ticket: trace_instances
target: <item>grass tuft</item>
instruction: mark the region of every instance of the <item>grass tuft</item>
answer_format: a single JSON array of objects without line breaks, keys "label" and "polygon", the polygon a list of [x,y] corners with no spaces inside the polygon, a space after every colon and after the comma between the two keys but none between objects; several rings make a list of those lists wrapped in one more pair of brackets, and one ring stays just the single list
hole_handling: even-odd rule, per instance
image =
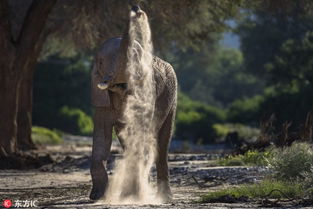
[{"label": "grass tuft", "polygon": [[284,199],[301,197],[305,194],[303,187],[299,183],[280,181],[268,180],[264,180],[263,182],[255,184],[245,184],[238,187],[225,189],[218,191],[209,193],[205,195],[200,198],[199,202],[203,203],[214,202],[221,202],[220,199],[227,196],[235,199],[245,197],[253,199],[263,198],[267,197],[268,198],[286,198]]}]

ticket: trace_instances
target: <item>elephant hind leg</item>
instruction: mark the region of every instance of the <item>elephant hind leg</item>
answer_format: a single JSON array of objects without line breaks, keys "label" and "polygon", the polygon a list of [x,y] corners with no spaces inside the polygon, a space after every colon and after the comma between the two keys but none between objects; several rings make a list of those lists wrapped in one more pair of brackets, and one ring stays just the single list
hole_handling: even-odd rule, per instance
[{"label": "elephant hind leg", "polygon": [[164,201],[168,201],[172,199],[172,195],[169,183],[168,159],[168,150],[172,135],[174,120],[175,115],[175,111],[173,108],[169,113],[164,122],[161,128],[158,133],[158,139],[157,147],[158,155],[156,163],[157,174],[158,196],[162,198]]}]

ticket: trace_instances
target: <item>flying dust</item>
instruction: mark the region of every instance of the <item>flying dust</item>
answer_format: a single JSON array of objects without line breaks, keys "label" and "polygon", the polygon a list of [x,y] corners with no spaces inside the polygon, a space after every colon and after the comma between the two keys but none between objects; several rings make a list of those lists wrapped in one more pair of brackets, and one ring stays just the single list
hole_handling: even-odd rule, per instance
[{"label": "flying dust", "polygon": [[128,86],[132,92],[127,98],[123,119],[126,125],[121,133],[122,138],[125,139],[125,148],[122,159],[118,160],[115,164],[114,173],[109,185],[105,201],[110,204],[130,204],[161,203],[155,195],[154,189],[149,180],[150,172],[156,157],[156,141],[153,120],[155,100],[155,92],[152,63],[153,59],[153,48],[151,38],[151,33],[147,15],[141,10],[136,12],[130,11],[129,36],[129,45],[127,54],[128,62],[126,71],[129,77]]}]

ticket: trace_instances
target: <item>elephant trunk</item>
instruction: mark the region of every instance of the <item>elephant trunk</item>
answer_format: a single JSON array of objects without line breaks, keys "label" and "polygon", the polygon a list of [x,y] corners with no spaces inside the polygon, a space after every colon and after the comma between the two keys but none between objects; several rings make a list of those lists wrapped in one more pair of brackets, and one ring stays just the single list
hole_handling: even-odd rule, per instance
[{"label": "elephant trunk", "polygon": [[[119,82],[124,81],[125,77],[127,73],[124,71],[127,69],[128,57],[128,53],[130,45],[131,40],[130,39],[129,33],[130,21],[127,25],[126,30],[122,38],[118,52],[117,57],[115,68],[116,81]],[[132,6],[131,10],[131,14],[132,13],[136,14],[136,17],[139,18],[141,17],[142,11],[138,5],[134,5],[136,6]]]},{"label": "elephant trunk", "polygon": [[[118,60],[121,60],[125,61],[127,60],[127,56],[128,48],[130,44],[129,29],[129,22],[126,29],[126,31],[123,36],[122,39],[119,51],[119,58],[122,58]],[[131,8],[131,12],[134,12],[139,18],[142,12],[142,11],[138,5],[133,5]],[[125,65],[126,68],[126,63],[124,63]]]},{"label": "elephant trunk", "polygon": [[[129,28],[129,23],[127,26],[126,32],[123,36],[121,41],[117,56],[117,59],[115,63],[114,70],[115,68],[114,73],[116,75],[121,75],[125,74],[125,70],[127,67],[127,57],[128,49],[130,45]],[[103,79],[105,80],[97,84],[97,87],[102,90],[105,90],[109,88],[110,84],[110,83],[114,82],[115,79],[120,80],[117,78],[113,78],[109,79]],[[138,5],[133,5],[131,8],[131,13],[133,13],[133,15],[137,15],[134,17],[140,18],[143,13],[143,12]],[[115,76],[115,77],[119,77],[119,76]],[[125,77],[123,76],[121,76],[121,77]]]}]

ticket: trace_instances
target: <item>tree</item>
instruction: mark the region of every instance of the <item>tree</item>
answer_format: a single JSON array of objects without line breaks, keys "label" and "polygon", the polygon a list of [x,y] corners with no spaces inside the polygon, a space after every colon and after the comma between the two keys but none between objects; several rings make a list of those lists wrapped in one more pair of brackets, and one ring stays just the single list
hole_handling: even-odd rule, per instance
[{"label": "tree", "polygon": [[[10,20],[9,4],[8,1],[2,0],[0,2],[0,27],[1,31],[0,36],[0,51],[1,55],[0,62],[1,69],[0,74],[0,81],[1,85],[0,90],[1,99],[0,108],[0,117],[1,115],[0,126],[1,130],[0,135],[0,155],[12,154],[17,151],[17,136],[18,131],[17,126],[27,127],[31,120],[30,116],[31,114],[30,108],[31,102],[30,93],[27,92],[27,96],[25,97],[24,91],[30,90],[29,87],[29,79],[32,75],[32,71],[36,62],[46,37],[44,29],[48,15],[52,9],[56,2],[56,0],[34,0],[27,10],[22,26],[18,35],[13,36],[12,29],[12,24]],[[29,135],[27,129],[24,133],[20,132],[20,136],[25,134]],[[21,119],[17,122],[17,118]],[[26,145],[29,141],[25,141]]]},{"label": "tree", "polygon": [[[239,25],[237,31],[241,39],[241,48],[244,56],[246,72],[257,76],[265,80],[266,86],[262,99],[252,99],[240,102],[233,105],[233,116],[240,116],[247,112],[251,112],[255,115],[255,109],[258,107],[257,115],[268,117],[275,112],[276,118],[276,125],[280,128],[283,123],[287,121],[292,121],[293,129],[298,128],[300,124],[304,121],[307,113],[312,110],[313,102],[310,96],[313,92],[312,85],[313,80],[312,67],[313,37],[312,33],[313,29],[313,2],[305,0],[290,1],[290,0],[268,1],[258,1],[258,5],[246,10],[244,18],[239,21]],[[246,104],[247,108],[242,107]]]},{"label": "tree", "polygon": [[[128,6],[124,1],[108,0],[92,0],[88,1],[82,0],[0,0],[0,69],[0,94],[2,98],[0,105],[0,156],[16,153],[21,146],[28,148],[32,147],[30,135],[31,131],[32,99],[32,90],[33,70],[44,44],[49,36],[49,44],[45,46],[44,52],[58,52],[76,48],[91,49],[107,38],[121,34],[125,28],[128,16]],[[170,46],[164,43],[175,43],[180,47],[191,45],[195,46],[209,38],[208,31],[220,31],[224,25],[223,20],[236,12],[236,3],[242,0],[203,1],[179,0],[155,1],[150,0],[141,3],[151,18],[152,28],[154,28],[154,39],[158,46]]]},{"label": "tree", "polygon": [[208,43],[201,46],[200,51],[198,51],[191,49],[184,51],[173,52],[171,62],[174,66],[177,72],[178,81],[181,91],[187,94],[192,99],[211,105],[222,107],[224,108],[229,106],[234,100],[243,98],[253,96],[262,92],[263,86],[262,81],[253,75],[247,75],[244,68],[242,54],[239,50],[223,48],[218,44],[218,36],[216,42],[214,45]]},{"label": "tree", "polygon": [[208,105],[198,102],[192,100],[185,95],[179,91],[178,98],[178,104],[176,118],[176,126],[175,135],[178,139],[183,140],[187,140],[200,143],[206,143],[206,144],[215,142],[216,137],[217,137],[213,128],[213,124],[224,122],[225,120],[225,112],[222,110],[213,106]]},{"label": "tree", "polygon": [[243,16],[239,23],[239,25],[236,30],[241,40],[241,49],[243,53],[247,72],[258,76],[269,81],[273,78],[271,73],[266,66],[270,63],[274,62],[276,56],[278,56],[282,51],[283,44],[289,39],[301,41],[308,31],[312,31],[313,27],[313,2],[308,0],[279,0],[275,1],[265,0],[264,1],[258,0],[248,9],[243,12]]}]

